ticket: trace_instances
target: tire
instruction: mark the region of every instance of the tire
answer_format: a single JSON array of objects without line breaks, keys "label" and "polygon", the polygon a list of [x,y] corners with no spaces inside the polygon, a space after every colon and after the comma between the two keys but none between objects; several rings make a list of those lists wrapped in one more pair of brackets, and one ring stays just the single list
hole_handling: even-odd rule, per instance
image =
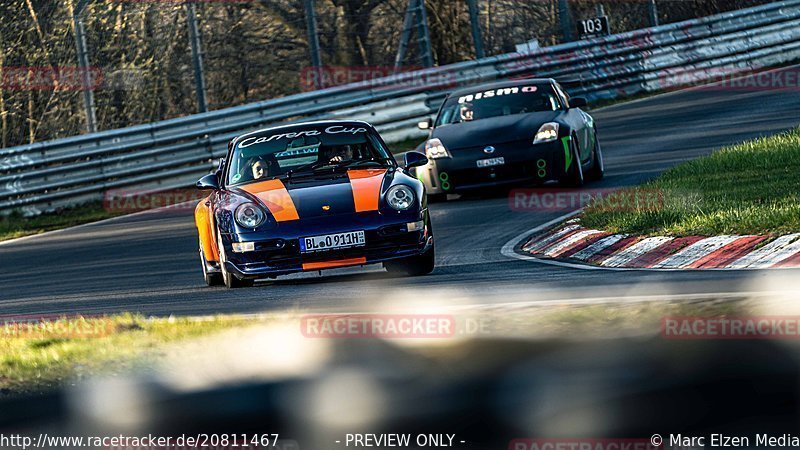
[{"label": "tire", "polygon": [[222,273],[214,273],[208,272],[208,263],[204,255],[202,243],[199,250],[201,262],[202,271],[205,283],[209,286],[218,286],[223,284],[223,278]]},{"label": "tire", "polygon": [[596,133],[595,134],[595,143],[592,160],[592,166],[590,170],[586,174],[588,180],[594,181],[598,181],[604,178],[604,164],[602,152]]},{"label": "tire", "polygon": [[566,186],[578,188],[583,186],[585,180],[580,157],[577,148],[575,135],[570,140],[569,149],[573,156],[573,160],[572,163],[565,174],[561,179],[561,183]]},{"label": "tire", "polygon": [[447,194],[427,194],[427,199],[428,203],[442,203],[447,201]]},{"label": "tire", "polygon": [[254,285],[254,280],[250,279],[240,279],[234,274],[229,272],[226,268],[225,263],[227,259],[225,254],[225,250],[222,242],[221,233],[218,232],[218,244],[220,259],[220,264],[222,279],[225,286],[230,289],[246,287],[250,287]]}]

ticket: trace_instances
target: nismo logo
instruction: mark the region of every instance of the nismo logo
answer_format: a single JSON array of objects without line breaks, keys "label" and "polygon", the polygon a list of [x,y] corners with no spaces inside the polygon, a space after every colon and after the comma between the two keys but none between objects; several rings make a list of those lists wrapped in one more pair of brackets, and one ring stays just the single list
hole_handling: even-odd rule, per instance
[{"label": "nismo logo", "polygon": [[489,90],[473,94],[469,94],[464,96],[459,97],[458,102],[460,104],[471,102],[477,100],[499,96],[517,94],[521,92],[524,93],[530,93],[535,92],[539,89],[535,86],[525,86],[523,87],[515,87],[501,88],[493,90]]}]

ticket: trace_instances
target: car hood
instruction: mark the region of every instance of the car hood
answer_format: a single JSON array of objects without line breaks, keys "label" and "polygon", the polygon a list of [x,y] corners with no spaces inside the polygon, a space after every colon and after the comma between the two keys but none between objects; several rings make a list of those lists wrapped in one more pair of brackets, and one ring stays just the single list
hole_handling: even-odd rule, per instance
[{"label": "car hood", "polygon": [[561,115],[561,111],[548,111],[497,117],[478,120],[470,122],[451,124],[435,128],[430,138],[439,138],[448,150],[507,142],[525,139],[532,139],[542,124],[554,121]]},{"label": "car hood", "polygon": [[239,193],[255,199],[270,211],[276,222],[311,219],[335,215],[378,210],[383,182],[387,175],[387,169],[359,169],[340,173],[323,175],[316,177],[300,177],[287,180],[267,180],[238,187]]}]

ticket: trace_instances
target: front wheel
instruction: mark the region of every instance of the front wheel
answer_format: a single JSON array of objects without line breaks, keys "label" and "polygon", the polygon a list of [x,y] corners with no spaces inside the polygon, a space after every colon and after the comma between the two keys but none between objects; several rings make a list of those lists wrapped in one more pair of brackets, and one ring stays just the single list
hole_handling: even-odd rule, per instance
[{"label": "front wheel", "polygon": [[227,259],[222,240],[221,233],[218,233],[218,244],[220,260],[220,267],[222,275],[222,279],[225,286],[230,289],[245,287],[250,287],[254,285],[254,280],[250,279],[240,279],[234,274],[228,271],[225,265]]},{"label": "front wheel", "polygon": [[594,146],[592,167],[587,172],[587,178],[592,181],[597,181],[601,180],[604,176],[604,164],[602,150],[596,135],[595,133]]},{"label": "front wheel", "polygon": [[385,261],[383,264],[387,271],[392,274],[396,274],[406,276],[419,276],[428,274],[433,271],[435,264],[435,252],[433,244],[429,250],[419,255],[396,260]]},{"label": "front wheel", "polygon": [[209,286],[217,286],[223,284],[223,275],[219,272],[209,272],[209,264],[204,254],[203,247],[201,242],[199,251],[200,255],[202,271],[205,283]]},{"label": "front wheel", "polygon": [[447,194],[445,193],[441,193],[439,194],[427,194],[427,199],[428,203],[439,203],[446,202],[447,200]]}]

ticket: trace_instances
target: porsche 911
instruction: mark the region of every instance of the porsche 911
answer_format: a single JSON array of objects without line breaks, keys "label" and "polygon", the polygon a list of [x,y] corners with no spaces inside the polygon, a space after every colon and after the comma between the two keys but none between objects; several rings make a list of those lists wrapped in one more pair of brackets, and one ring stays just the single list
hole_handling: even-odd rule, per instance
[{"label": "porsche 911", "polygon": [[197,187],[212,191],[195,208],[195,220],[198,231],[201,267],[207,285],[223,284],[230,288],[252,285],[257,278],[269,278],[292,273],[380,263],[390,272],[406,275],[424,275],[434,269],[434,243],[424,184],[409,174],[409,169],[427,164],[425,155],[415,152],[405,153],[403,166],[399,165],[378,133],[370,124],[359,121],[323,121],[270,128],[242,135],[230,141],[227,154],[216,171],[198,180]]}]

